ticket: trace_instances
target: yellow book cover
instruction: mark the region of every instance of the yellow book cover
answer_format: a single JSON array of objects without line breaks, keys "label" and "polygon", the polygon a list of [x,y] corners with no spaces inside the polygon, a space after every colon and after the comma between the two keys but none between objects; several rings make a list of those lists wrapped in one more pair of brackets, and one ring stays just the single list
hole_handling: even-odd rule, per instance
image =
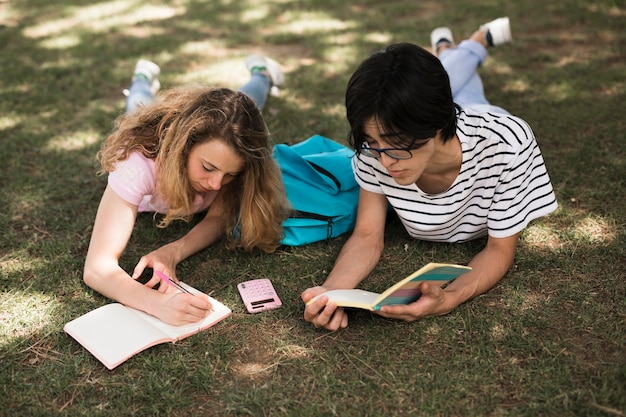
[{"label": "yellow book cover", "polygon": [[331,290],[314,297],[309,303],[313,302],[321,296],[328,296],[329,301],[341,307],[351,307],[364,309],[372,311],[376,311],[385,305],[404,305],[409,304],[415,301],[421,296],[421,292],[418,288],[422,281],[426,281],[433,285],[437,285],[442,286],[450,282],[459,276],[471,270],[470,267],[452,264],[430,263],[390,287],[381,294],[360,289],[343,289]]}]

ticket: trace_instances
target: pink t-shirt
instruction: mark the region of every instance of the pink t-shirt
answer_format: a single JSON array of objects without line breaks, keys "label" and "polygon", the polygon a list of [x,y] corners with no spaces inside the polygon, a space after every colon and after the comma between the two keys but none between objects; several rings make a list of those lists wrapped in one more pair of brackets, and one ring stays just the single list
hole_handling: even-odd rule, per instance
[{"label": "pink t-shirt", "polygon": [[[121,198],[134,205],[138,205],[138,212],[152,212],[165,213],[168,208],[166,202],[154,195],[156,190],[155,161],[144,156],[139,152],[132,152],[126,160],[120,161],[116,164],[115,170],[109,173],[108,180],[109,185]],[[196,194],[193,206],[193,214],[207,209],[216,197],[218,191],[209,191],[209,192]]]}]

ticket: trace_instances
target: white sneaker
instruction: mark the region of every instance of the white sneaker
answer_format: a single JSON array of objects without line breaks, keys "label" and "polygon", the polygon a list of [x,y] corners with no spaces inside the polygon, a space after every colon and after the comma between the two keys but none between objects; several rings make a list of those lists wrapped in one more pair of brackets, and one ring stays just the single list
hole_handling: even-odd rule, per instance
[{"label": "white sneaker", "polygon": [[451,30],[447,27],[440,27],[435,29],[431,33],[431,43],[432,51],[434,55],[438,55],[438,48],[444,44],[446,44],[450,46],[454,46],[454,41],[453,36]]},{"label": "white sneaker", "polygon": [[160,67],[155,63],[151,61],[140,59],[137,63],[134,72],[134,76],[142,76],[146,78],[151,85],[151,90],[153,95],[157,93],[160,88],[160,83],[158,77],[160,74]]},{"label": "white sneaker", "polygon": [[497,46],[506,43],[511,42],[512,38],[510,26],[510,22],[508,17],[501,17],[480,26],[481,29],[487,29],[490,35],[491,39],[490,46]]},{"label": "white sneaker", "polygon": [[258,54],[254,54],[247,57],[245,61],[245,64],[248,70],[252,71],[253,68],[259,70],[266,70],[270,75],[271,82],[273,87],[279,87],[283,85],[285,80],[283,72],[279,64],[275,61],[267,57]]}]

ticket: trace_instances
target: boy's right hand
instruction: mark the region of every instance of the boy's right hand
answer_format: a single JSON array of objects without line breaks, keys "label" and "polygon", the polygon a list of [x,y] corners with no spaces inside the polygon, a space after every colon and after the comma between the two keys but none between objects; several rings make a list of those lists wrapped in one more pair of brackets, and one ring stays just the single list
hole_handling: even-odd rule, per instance
[{"label": "boy's right hand", "polygon": [[312,298],[327,291],[327,289],[321,286],[318,286],[307,289],[302,293],[301,297],[305,304],[304,319],[312,324],[317,328],[321,327],[331,331],[335,331],[341,328],[347,327],[348,323],[348,318],[347,314],[343,308],[339,308],[335,303],[328,303],[328,297],[322,296],[312,303],[308,303]]}]

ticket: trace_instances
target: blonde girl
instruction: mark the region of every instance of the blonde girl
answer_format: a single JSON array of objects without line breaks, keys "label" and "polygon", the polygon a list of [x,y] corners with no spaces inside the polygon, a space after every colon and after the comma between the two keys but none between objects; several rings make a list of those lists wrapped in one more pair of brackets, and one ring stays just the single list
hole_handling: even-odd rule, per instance
[{"label": "blonde girl", "polygon": [[[287,204],[279,168],[271,156],[270,138],[259,107],[264,101],[275,78],[265,67],[258,65],[252,73],[248,93],[223,88],[187,87],[172,89],[158,96],[155,101],[135,107],[117,120],[115,130],[104,142],[98,156],[103,173],[108,173],[108,183],[98,208],[84,269],[84,280],[88,286],[110,298],[153,315],[168,323],[178,325],[198,321],[210,314],[211,306],[207,298],[175,291],[169,285],[158,285],[158,291],[153,290],[162,280],[156,273],[145,285],[136,280],[147,267],[176,279],[176,264],[222,238],[230,249],[274,251],[279,244]],[[207,215],[184,236],[141,257],[131,276],[119,266],[119,259],[127,245],[139,212],[162,213],[158,227],[167,227],[172,221],[181,220],[188,221],[196,213],[205,211]],[[137,76],[137,68],[128,102],[133,98],[132,88],[143,82],[145,87],[153,86],[158,70],[145,77]],[[263,94],[255,100],[249,90]]]}]

